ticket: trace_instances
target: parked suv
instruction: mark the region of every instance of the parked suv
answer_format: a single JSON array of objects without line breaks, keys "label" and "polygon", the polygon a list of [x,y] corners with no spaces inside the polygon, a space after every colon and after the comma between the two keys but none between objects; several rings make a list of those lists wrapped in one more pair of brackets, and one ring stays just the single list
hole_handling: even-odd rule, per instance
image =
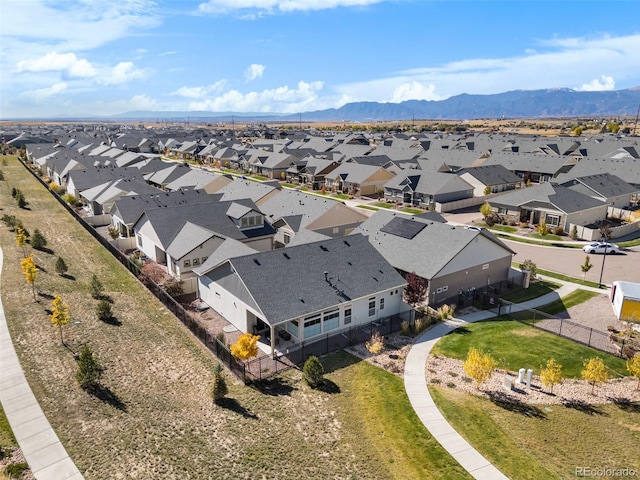
[{"label": "parked suv", "polygon": [[620,250],[618,246],[616,245],[604,242],[594,242],[583,247],[583,252],[591,254],[598,254],[602,253],[611,254],[618,254]]}]

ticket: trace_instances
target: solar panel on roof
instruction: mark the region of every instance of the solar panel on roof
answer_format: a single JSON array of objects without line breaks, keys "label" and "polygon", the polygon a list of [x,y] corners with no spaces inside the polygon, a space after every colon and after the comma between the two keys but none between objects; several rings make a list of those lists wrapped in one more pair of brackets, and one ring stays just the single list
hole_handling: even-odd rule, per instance
[{"label": "solar panel on roof", "polygon": [[387,233],[407,239],[412,239],[426,227],[426,224],[403,218],[395,217],[380,229],[381,232]]}]

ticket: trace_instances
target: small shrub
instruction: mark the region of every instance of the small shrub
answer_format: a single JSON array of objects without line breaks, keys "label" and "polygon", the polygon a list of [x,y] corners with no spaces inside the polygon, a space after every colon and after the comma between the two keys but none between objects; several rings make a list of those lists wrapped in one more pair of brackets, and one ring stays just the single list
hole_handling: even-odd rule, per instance
[{"label": "small shrub", "polygon": [[83,389],[88,390],[92,390],[99,384],[101,376],[104,370],[95,357],[93,351],[87,344],[83,344],[77,359],[78,365],[78,370],[76,373],[76,378]]},{"label": "small shrub", "polygon": [[113,240],[117,239],[120,235],[120,232],[118,228],[113,226],[109,226],[107,230],[109,235],[112,239]]},{"label": "small shrub", "polygon": [[446,372],[452,377],[458,377],[458,373],[451,371]]},{"label": "small shrub", "polygon": [[8,475],[9,479],[16,478],[20,478],[25,471],[29,469],[28,463],[24,462],[16,463],[7,465],[3,472]]},{"label": "small shrub", "polygon": [[384,337],[377,331],[375,331],[372,336],[370,340],[365,343],[365,346],[371,354],[376,355],[382,352],[384,348]]},{"label": "small shrub", "polygon": [[303,368],[303,377],[306,382],[310,387],[315,388],[324,382],[324,378],[323,377],[324,373],[324,369],[319,359],[315,356],[310,356],[305,362]]},{"label": "small shrub", "polygon": [[578,238],[577,227],[576,225],[573,225],[570,231],[569,235],[572,240],[576,240]]},{"label": "small shrub", "polygon": [[104,291],[104,287],[100,281],[95,274],[93,274],[90,283],[89,288],[92,298],[96,299],[100,299],[102,296]]},{"label": "small shrub", "polygon": [[553,229],[553,233],[556,235],[560,236],[564,236],[565,234],[564,228],[560,225]]},{"label": "small shrub", "polygon": [[216,334],[216,338],[221,344],[226,345],[226,338],[224,332],[220,332]]},{"label": "small shrub", "polygon": [[48,243],[46,239],[39,229],[36,229],[32,237],[30,242],[32,247],[37,250],[41,250],[46,247],[47,243]]},{"label": "small shrub", "polygon": [[548,235],[550,230],[546,223],[544,221],[540,223],[537,230],[539,235],[544,236]]},{"label": "small shrub", "polygon": [[25,198],[23,193],[20,191],[19,190],[16,196],[16,201],[19,208],[25,208],[28,203]]},{"label": "small shrub", "polygon": [[432,378],[430,381],[431,384],[437,385],[441,383],[441,380],[437,378]]},{"label": "small shrub", "polygon": [[461,378],[463,382],[467,383],[471,383],[473,380],[469,377],[465,376]]},{"label": "small shrub", "polygon": [[55,271],[60,275],[64,275],[68,270],[68,268],[65,261],[62,257],[58,257],[55,264]]},{"label": "small shrub", "polygon": [[0,169],[0,181],[4,181],[4,174]]},{"label": "small shrub", "polygon": [[172,297],[175,298],[179,296],[184,294],[184,283],[182,280],[170,279],[163,284],[163,287],[167,293]]},{"label": "small shrub", "polygon": [[222,398],[226,396],[228,392],[228,387],[224,375],[222,367],[219,362],[214,368],[212,384],[211,385],[211,395],[214,403],[218,404]]},{"label": "small shrub", "polygon": [[535,279],[536,278],[537,268],[536,264],[530,259],[525,259],[520,265],[520,269],[524,271],[526,270],[531,272],[531,279]]},{"label": "small shrub", "polygon": [[113,315],[110,302],[106,300],[100,300],[96,308],[96,312],[98,319],[104,322],[107,322],[112,319]]},{"label": "small shrub", "polygon": [[449,388],[454,388],[456,387],[455,383],[451,382],[447,382],[446,385]]},{"label": "small shrub", "polygon": [[409,336],[413,335],[414,331],[414,329],[410,322],[404,320],[401,324],[401,332],[403,336]]}]

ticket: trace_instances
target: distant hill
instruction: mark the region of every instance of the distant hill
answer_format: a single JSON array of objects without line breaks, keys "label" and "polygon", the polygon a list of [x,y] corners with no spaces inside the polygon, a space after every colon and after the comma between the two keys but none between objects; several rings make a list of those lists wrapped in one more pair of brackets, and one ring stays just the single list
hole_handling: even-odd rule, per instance
[{"label": "distant hill", "polygon": [[568,89],[520,90],[488,95],[462,94],[439,101],[412,100],[398,103],[357,102],[347,104],[337,109],[331,109],[286,115],[282,114],[263,114],[200,112],[128,112],[111,118],[132,119],[206,119],[213,122],[228,122],[235,120],[307,122],[314,121],[356,121],[361,122],[403,120],[413,119],[454,120],[489,118],[536,118],[622,116],[636,116],[640,102],[640,86],[635,88],[615,91],[589,92],[581,92]]}]

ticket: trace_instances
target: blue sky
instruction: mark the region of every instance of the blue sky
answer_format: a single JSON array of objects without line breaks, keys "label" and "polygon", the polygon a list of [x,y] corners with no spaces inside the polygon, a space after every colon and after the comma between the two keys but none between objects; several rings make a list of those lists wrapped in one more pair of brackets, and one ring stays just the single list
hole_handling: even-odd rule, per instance
[{"label": "blue sky", "polygon": [[137,110],[293,113],[331,108],[357,101],[398,102],[409,99],[438,100],[462,93],[487,94],[519,89],[568,88],[579,90],[615,90],[640,86],[640,9],[637,1],[521,1],[339,0],[2,0],[0,4],[0,119],[14,118],[85,115],[112,115]]}]

